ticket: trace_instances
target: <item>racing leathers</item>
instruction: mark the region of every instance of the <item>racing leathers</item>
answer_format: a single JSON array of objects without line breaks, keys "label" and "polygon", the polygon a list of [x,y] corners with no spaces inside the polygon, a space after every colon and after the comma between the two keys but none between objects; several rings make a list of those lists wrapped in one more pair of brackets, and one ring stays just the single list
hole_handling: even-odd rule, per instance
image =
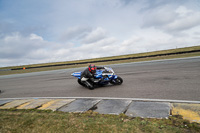
[{"label": "racing leathers", "polygon": [[[87,67],[81,74],[81,82],[87,86],[85,87],[88,87],[90,89],[94,89],[94,83],[97,82],[98,82],[102,79],[95,79],[94,76],[95,73],[91,73]],[[104,69],[104,67],[96,66],[97,69]]]}]

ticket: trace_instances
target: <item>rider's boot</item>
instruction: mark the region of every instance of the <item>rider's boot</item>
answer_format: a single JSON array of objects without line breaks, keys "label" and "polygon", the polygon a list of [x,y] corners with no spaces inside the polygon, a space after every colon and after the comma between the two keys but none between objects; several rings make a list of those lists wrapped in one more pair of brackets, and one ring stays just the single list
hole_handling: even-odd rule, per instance
[{"label": "rider's boot", "polygon": [[94,88],[94,87],[90,82],[86,81],[85,82],[86,86],[91,90],[95,89]]}]

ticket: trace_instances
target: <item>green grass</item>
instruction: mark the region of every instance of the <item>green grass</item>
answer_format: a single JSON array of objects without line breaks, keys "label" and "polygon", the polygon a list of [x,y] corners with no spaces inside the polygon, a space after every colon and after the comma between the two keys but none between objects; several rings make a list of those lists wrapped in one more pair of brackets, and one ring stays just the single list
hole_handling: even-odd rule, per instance
[{"label": "green grass", "polygon": [[196,133],[200,132],[200,124],[196,123],[190,123],[186,120],[184,120],[180,117],[169,117],[169,119],[150,119],[134,118],[128,117],[123,114],[119,115],[120,116],[114,115],[103,115],[90,111],[81,114],[79,113],[73,113],[55,112],[47,111],[25,110],[0,110],[0,132],[2,133],[6,132],[7,133],[12,132],[10,133],[15,133],[21,132],[25,133],[52,132],[52,133],[57,132],[57,133],[64,132],[74,133],[75,132],[96,133],[103,132],[107,133],[110,132],[114,132],[125,133],[129,132],[144,133],[161,133],[159,132],[166,133]]},{"label": "green grass", "polygon": [[[26,65],[22,66],[4,67],[0,68],[1,69],[10,69],[28,67],[33,67],[51,65],[56,65],[61,64],[74,63],[87,62],[103,60],[114,59],[122,58],[135,57],[146,56],[151,55],[162,54],[178,52],[181,52],[195,50],[200,50],[200,46],[193,46],[195,47],[191,47],[174,49],[159,51],[150,52],[146,53],[133,54],[116,56],[100,58],[89,59],[83,60],[70,61],[62,62],[47,63],[41,64]],[[153,57],[136,59],[124,60],[117,61],[113,61],[96,63],[94,64],[98,65],[106,65],[122,63],[135,62],[142,61],[146,61],[163,59],[182,58],[187,57],[200,56],[200,52],[196,52],[194,53],[190,53],[173,55],[163,56]],[[42,71],[55,70],[59,69],[63,69],[79,67],[84,67],[88,66],[89,62],[88,64],[74,65],[59,66],[39,68],[29,69],[23,70],[5,71],[0,71],[0,75],[5,75],[14,74],[25,73]]]}]

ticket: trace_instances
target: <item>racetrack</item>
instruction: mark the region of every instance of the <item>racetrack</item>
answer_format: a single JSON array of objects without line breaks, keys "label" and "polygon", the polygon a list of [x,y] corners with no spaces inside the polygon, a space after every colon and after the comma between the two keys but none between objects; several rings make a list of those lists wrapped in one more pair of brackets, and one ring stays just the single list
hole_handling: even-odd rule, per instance
[{"label": "racetrack", "polygon": [[33,73],[23,74],[4,76],[0,76],[0,89],[3,93],[0,93],[0,98],[30,97],[108,97],[131,98],[158,99],[185,100],[200,101],[200,57],[193,58],[177,59],[158,61],[154,61],[111,65],[110,66],[115,70],[116,74],[123,78],[124,82],[121,86],[109,86],[97,88],[94,90],[90,90],[79,85],[76,78],[71,76],[71,72],[84,70],[84,68],[67,69],[51,71]]}]

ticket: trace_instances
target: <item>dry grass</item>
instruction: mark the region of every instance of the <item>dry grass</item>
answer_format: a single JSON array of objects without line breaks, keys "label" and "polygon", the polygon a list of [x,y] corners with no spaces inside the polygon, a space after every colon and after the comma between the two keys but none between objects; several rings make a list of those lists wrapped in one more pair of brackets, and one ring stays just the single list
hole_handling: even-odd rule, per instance
[{"label": "dry grass", "polygon": [[180,132],[182,133],[191,132],[195,133],[200,132],[200,125],[196,123],[191,123],[178,117],[171,117],[168,119],[152,119],[132,118],[122,115],[117,116],[115,115],[101,115],[97,113],[90,111],[82,114],[76,113],[50,112],[40,111],[36,111],[30,110],[32,111],[25,110],[21,111],[11,110],[2,110],[0,113],[0,132],[22,132],[24,133],[45,132],[88,132],[96,133],[101,132],[121,132],[119,133],[128,132],[132,132],[147,133],[154,132],[175,133]]}]

